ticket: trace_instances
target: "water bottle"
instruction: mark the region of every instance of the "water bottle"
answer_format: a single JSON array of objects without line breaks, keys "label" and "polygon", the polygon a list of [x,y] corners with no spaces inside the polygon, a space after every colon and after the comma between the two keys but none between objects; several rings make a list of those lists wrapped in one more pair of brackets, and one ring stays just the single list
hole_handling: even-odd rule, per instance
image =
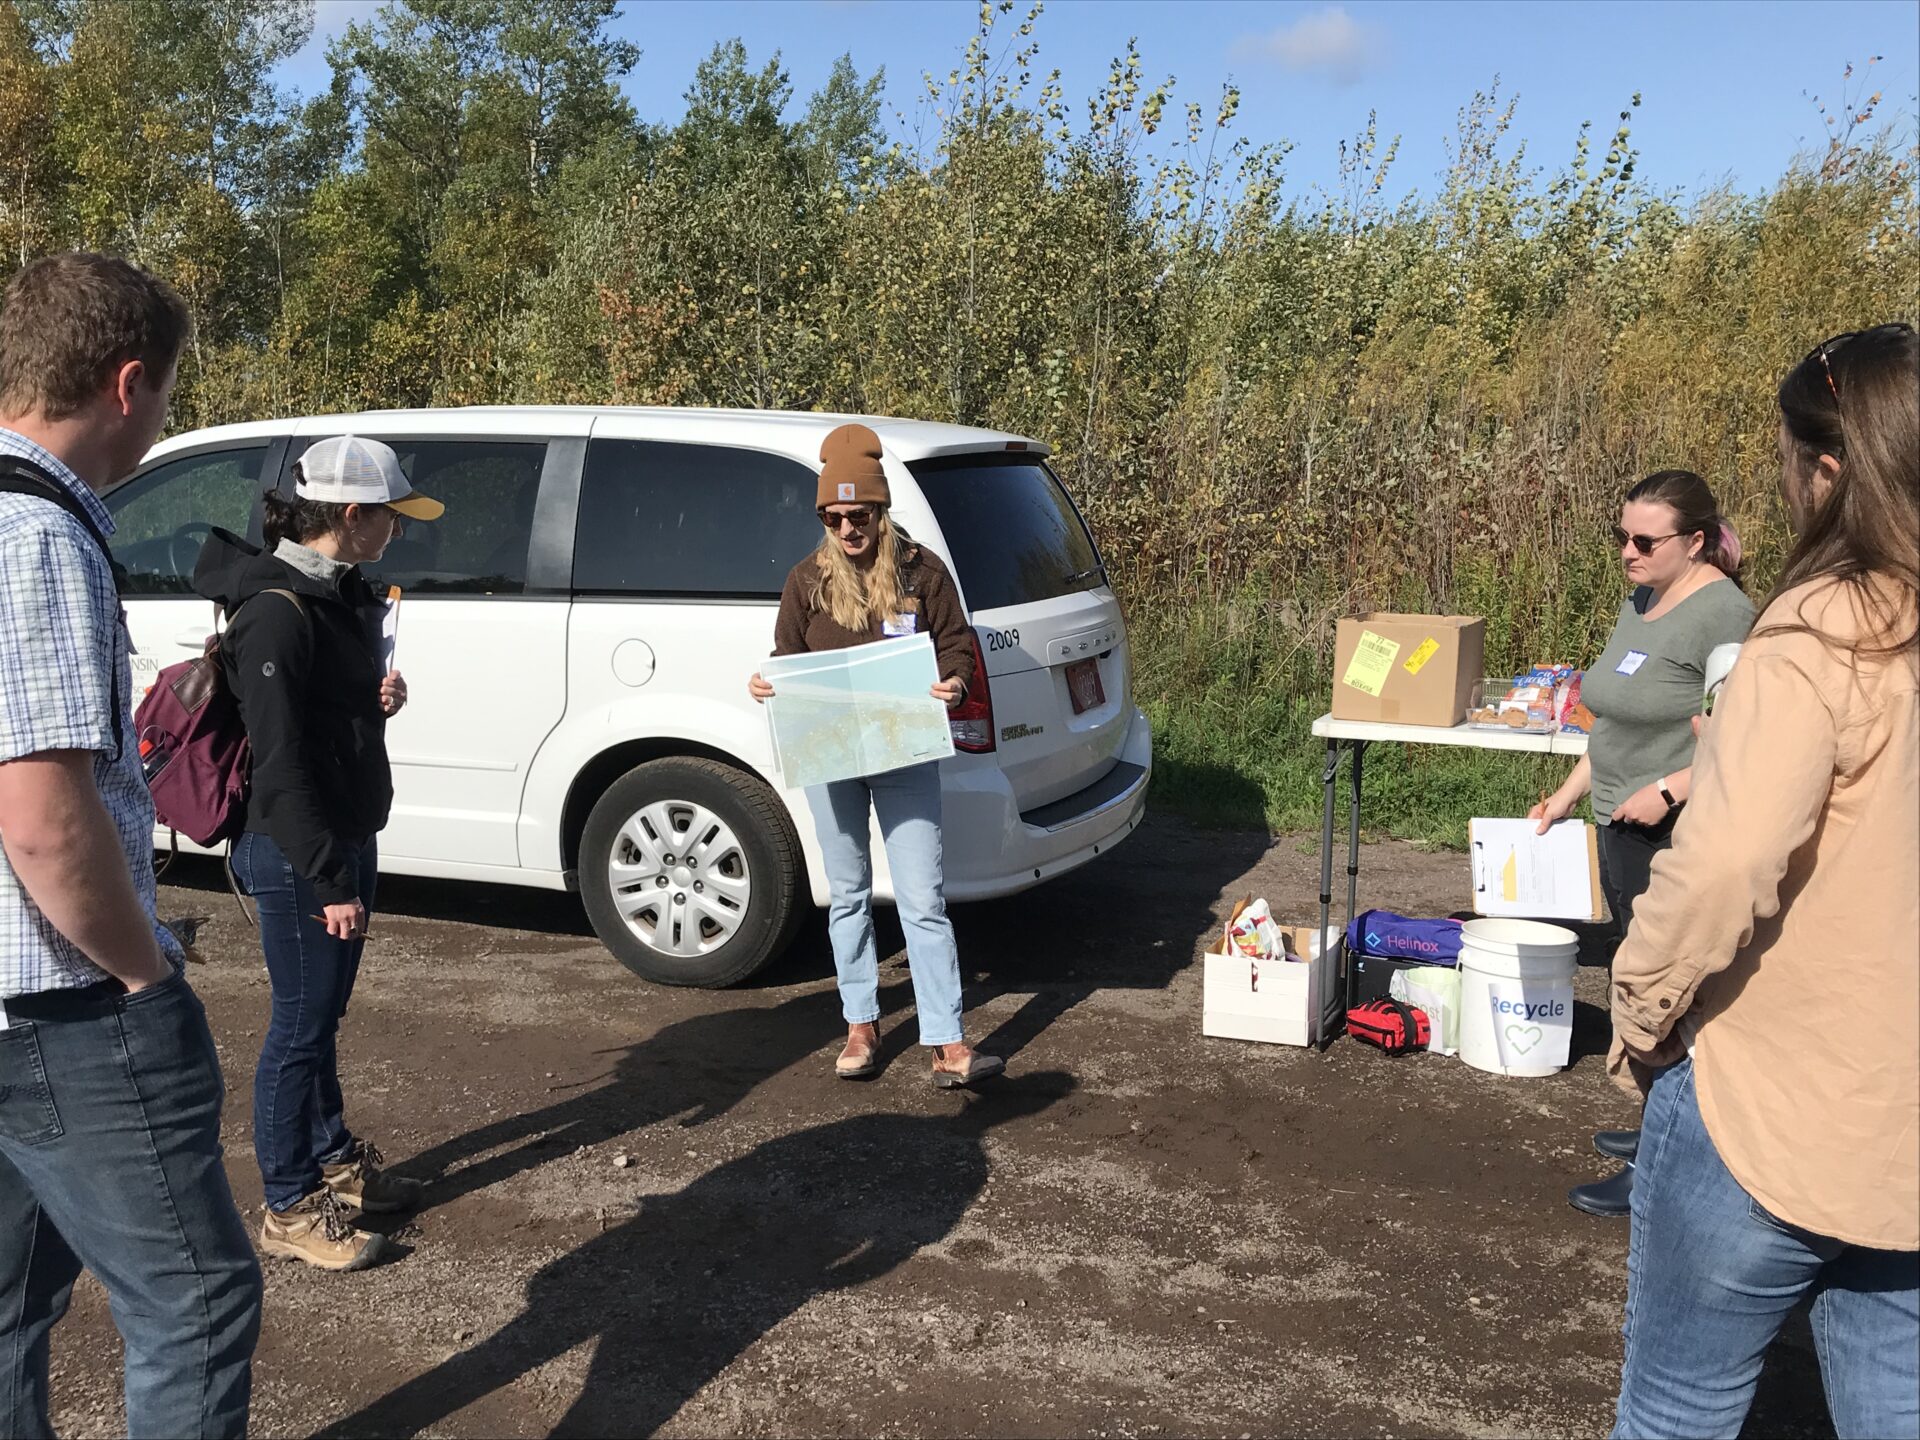
[{"label": "water bottle", "polygon": [[1740,643],[1726,643],[1714,647],[1706,659],[1703,713],[1711,715],[1717,695],[1734,666],[1742,647]]}]

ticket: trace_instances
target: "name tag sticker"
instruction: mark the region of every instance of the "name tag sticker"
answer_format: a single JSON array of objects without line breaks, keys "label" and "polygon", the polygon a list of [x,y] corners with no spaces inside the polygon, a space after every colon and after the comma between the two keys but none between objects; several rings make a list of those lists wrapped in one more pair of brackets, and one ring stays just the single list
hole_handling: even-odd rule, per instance
[{"label": "name tag sticker", "polygon": [[1648,654],[1630,649],[1616,667],[1616,673],[1632,677],[1644,664],[1648,658]]},{"label": "name tag sticker", "polygon": [[884,637],[895,637],[908,636],[917,633],[917,614],[910,612],[903,612],[883,620],[882,630]]}]

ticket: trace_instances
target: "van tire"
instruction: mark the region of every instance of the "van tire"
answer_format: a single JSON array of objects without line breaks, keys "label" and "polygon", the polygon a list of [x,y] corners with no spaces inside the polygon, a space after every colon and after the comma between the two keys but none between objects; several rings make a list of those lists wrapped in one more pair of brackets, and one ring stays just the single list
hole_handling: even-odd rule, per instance
[{"label": "van tire", "polygon": [[[624,966],[645,980],[666,985],[719,988],[740,983],[767,965],[790,944],[809,904],[804,857],[792,821],[773,791],[759,777],[714,760],[676,757],[651,761],[634,767],[612,783],[593,806],[582,834],[578,867],[580,896],[598,937]],[[730,937],[703,954],[675,954],[649,943],[621,913],[610,872],[617,844],[626,852],[625,827],[642,812],[662,804],[703,808],[733,835],[751,887],[746,907]]]}]

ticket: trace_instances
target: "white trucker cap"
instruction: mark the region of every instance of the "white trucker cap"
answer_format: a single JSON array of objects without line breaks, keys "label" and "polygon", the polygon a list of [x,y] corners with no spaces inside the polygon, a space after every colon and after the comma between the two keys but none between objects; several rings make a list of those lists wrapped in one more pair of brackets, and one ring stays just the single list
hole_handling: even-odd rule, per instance
[{"label": "white trucker cap", "polygon": [[301,498],[333,504],[385,505],[409,519],[431,521],[444,515],[444,504],[413,491],[392,448],[379,440],[348,435],[321,440],[309,447],[299,459],[296,492]]}]

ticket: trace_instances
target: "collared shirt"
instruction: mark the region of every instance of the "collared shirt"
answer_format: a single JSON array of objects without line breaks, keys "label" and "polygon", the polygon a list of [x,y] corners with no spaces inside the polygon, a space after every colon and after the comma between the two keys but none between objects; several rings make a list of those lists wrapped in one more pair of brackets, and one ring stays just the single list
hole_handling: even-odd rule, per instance
[{"label": "collared shirt", "polygon": [[[142,907],[151,921],[157,905],[152,843],[155,811],[143,777],[131,717],[130,646],[109,564],[77,518],[46,499],[0,492],[0,764],[51,751],[92,751],[95,784],[118,834]],[[94,984],[108,976],[49,922],[19,881],[0,843],[0,997]],[[98,498],[59,458],[15,432],[0,427],[0,454],[29,459],[74,494],[105,535],[112,535],[114,522]],[[171,933],[152,923],[163,952],[178,965],[184,957]],[[112,710],[121,705],[119,754]]]},{"label": "collared shirt", "polygon": [[[1759,621],[1729,678],[1696,756],[1691,796],[1668,852],[1659,856],[1613,967],[1614,1075],[1644,1078],[1641,1065],[1677,1061],[1691,1039],[1701,1114],[1720,1158],[1749,1195],[1779,1221],[1850,1244],[1905,1251],[1920,1249],[1920,713],[1914,651],[1886,659],[1861,655],[1856,642],[1876,629],[1846,587],[1816,581],[1782,595]],[[1839,643],[1780,628],[1798,617]],[[1912,625],[1912,601],[1901,600],[1902,625]]]}]

